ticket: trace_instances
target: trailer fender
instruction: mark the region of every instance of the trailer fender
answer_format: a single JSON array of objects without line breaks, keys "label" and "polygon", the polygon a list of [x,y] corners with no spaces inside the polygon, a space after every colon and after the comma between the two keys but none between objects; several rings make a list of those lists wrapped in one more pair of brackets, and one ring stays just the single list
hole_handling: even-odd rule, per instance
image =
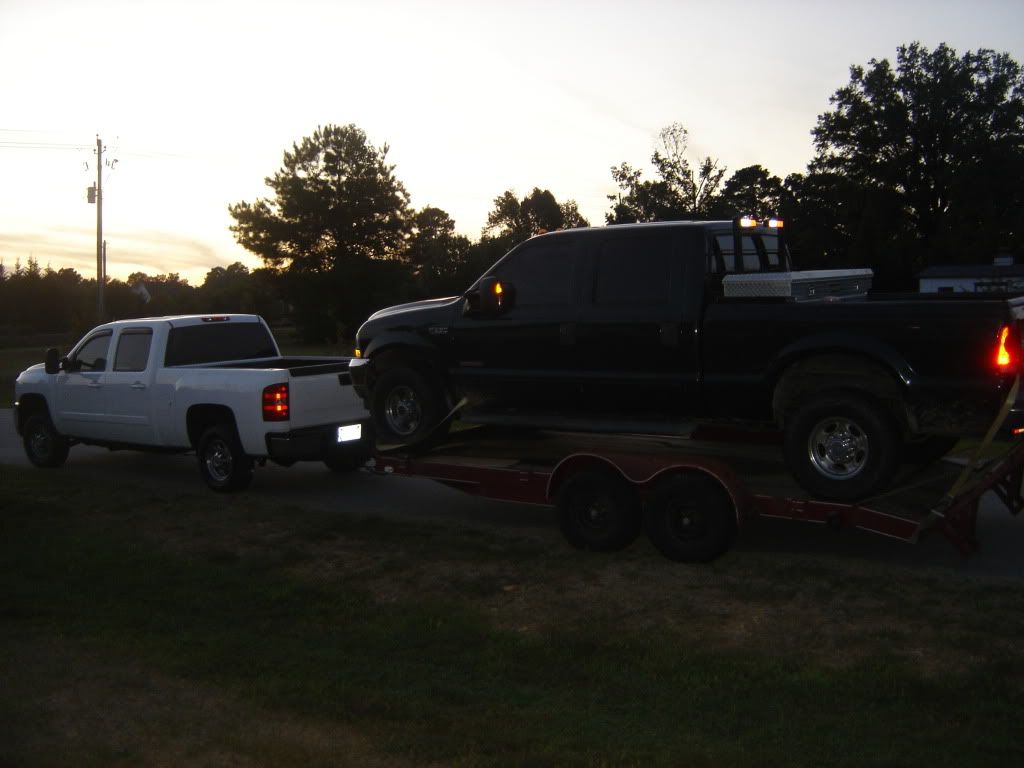
[{"label": "trailer fender", "polygon": [[741,520],[741,514],[748,506],[749,495],[736,473],[723,463],[703,458],[700,462],[674,461],[667,464],[664,458],[633,455],[618,455],[577,453],[566,457],[557,464],[549,477],[546,494],[549,501],[554,502],[566,481],[581,472],[594,471],[604,471],[617,475],[634,486],[642,502],[646,502],[656,488],[665,480],[677,474],[697,472],[709,477],[722,486],[731,500],[736,511],[738,525]]}]

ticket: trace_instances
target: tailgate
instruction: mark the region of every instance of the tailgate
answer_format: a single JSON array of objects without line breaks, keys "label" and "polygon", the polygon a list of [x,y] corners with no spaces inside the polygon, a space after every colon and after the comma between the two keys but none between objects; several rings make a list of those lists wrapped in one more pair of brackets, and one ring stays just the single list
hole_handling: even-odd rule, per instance
[{"label": "tailgate", "polygon": [[289,377],[290,429],[295,429],[360,420],[367,417],[368,413],[362,401],[353,390],[349,374],[345,371]]}]

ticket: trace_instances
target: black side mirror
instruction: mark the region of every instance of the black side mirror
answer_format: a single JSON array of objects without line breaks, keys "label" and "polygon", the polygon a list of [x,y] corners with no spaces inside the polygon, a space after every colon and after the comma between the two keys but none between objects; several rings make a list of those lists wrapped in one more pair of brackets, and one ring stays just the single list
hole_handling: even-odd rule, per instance
[{"label": "black side mirror", "polygon": [[59,372],[61,367],[59,350],[55,348],[50,348],[46,350],[45,357],[45,372],[48,374],[55,374]]},{"label": "black side mirror", "polygon": [[481,315],[493,317],[513,307],[515,291],[512,285],[502,282],[498,277],[488,276],[481,279],[476,292],[478,296],[478,302],[476,302],[476,308]]}]

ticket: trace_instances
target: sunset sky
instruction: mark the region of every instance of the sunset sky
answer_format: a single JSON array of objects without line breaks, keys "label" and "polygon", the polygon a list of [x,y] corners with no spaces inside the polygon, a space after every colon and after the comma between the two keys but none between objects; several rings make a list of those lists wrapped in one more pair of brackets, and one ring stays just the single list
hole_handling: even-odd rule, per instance
[{"label": "sunset sky", "polygon": [[895,56],[897,45],[917,40],[930,48],[946,41],[959,52],[991,47],[1024,63],[1024,0],[812,2],[808,0],[686,2],[575,0],[364,2],[297,0],[289,2],[0,0],[0,258],[8,269],[33,257],[45,268],[74,267],[87,278],[95,275],[95,207],[86,203],[86,189],[96,179],[95,138],[100,134],[113,167],[104,173],[104,226],[110,277],[177,272],[199,285],[210,268],[241,261],[254,268],[260,263],[232,240],[228,204],[267,195],[263,179],[279,168],[283,151],[324,123],[357,124],[376,146],[385,143],[416,209],[430,204],[449,211],[461,232],[476,239],[496,196],[510,187],[523,197],[535,186],[550,189],[560,201],[573,198],[593,224],[602,224],[609,194],[617,191],[608,169],[624,161],[646,170],[658,129],[678,120],[690,130],[691,158],[709,153],[732,171],[757,162],[779,176],[804,169],[813,151],[809,132],[835,90],[848,82],[850,65]]}]

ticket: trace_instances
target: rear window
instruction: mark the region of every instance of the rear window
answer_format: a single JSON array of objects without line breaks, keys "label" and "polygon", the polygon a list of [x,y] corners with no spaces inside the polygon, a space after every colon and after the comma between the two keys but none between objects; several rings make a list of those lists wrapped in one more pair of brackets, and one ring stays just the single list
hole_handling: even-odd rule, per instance
[{"label": "rear window", "polygon": [[171,328],[168,340],[164,366],[174,366],[272,357],[277,354],[271,335],[262,323],[241,323],[215,322]]},{"label": "rear window", "polygon": [[741,272],[779,271],[782,265],[779,253],[779,241],[776,235],[756,232],[743,234],[741,238],[743,252],[739,264],[737,262],[732,234],[721,233],[712,237],[709,258],[709,272]]}]

